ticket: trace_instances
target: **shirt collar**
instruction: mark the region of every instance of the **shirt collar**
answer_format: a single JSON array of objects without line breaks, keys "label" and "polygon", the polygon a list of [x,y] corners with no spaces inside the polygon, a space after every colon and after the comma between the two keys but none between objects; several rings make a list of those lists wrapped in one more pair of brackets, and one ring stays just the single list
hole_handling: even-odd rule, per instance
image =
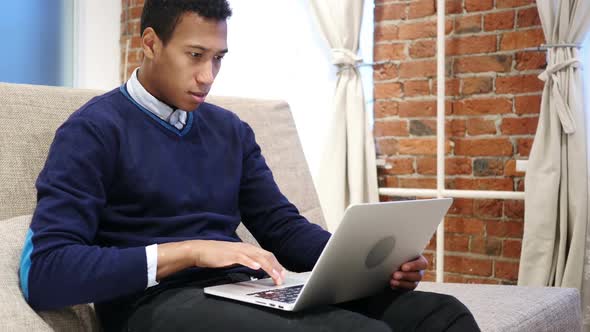
[{"label": "shirt collar", "polygon": [[178,109],[175,110],[152,95],[147,91],[139,81],[137,75],[139,68],[136,68],[127,82],[126,87],[129,94],[137,103],[163,120],[168,122],[180,130],[186,125],[187,115],[186,111]]}]

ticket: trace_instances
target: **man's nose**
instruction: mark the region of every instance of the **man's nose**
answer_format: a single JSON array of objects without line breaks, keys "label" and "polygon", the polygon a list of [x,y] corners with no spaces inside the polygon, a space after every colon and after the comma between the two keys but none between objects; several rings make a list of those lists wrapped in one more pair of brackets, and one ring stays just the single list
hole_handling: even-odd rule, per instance
[{"label": "man's nose", "polygon": [[197,82],[198,83],[204,85],[212,85],[215,78],[214,67],[211,61],[208,61],[202,65],[195,74],[195,78]]}]

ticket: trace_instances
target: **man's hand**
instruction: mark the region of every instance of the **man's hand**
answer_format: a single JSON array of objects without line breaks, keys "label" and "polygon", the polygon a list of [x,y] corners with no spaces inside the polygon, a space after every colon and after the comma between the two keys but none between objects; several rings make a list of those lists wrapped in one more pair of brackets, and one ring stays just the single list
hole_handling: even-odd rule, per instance
[{"label": "man's hand", "polygon": [[427,267],[428,263],[425,257],[421,255],[421,256],[414,260],[405,263],[401,266],[399,271],[394,272],[390,281],[390,286],[395,289],[401,289],[414,290],[422,279],[424,271]]},{"label": "man's hand", "polygon": [[273,280],[278,285],[282,284],[285,277],[286,271],[271,252],[265,250],[250,244],[239,242],[213,241],[202,240],[188,241],[162,244],[158,245],[158,254],[157,281],[176,272],[189,267],[221,268],[239,264],[255,270],[263,269]]}]

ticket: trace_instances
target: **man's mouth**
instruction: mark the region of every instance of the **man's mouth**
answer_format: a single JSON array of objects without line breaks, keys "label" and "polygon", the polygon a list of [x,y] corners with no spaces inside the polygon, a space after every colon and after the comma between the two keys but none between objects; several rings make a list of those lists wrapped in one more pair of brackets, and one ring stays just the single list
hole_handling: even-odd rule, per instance
[{"label": "man's mouth", "polygon": [[189,93],[195,102],[199,103],[199,104],[204,102],[205,98],[207,95],[207,93],[189,91]]}]

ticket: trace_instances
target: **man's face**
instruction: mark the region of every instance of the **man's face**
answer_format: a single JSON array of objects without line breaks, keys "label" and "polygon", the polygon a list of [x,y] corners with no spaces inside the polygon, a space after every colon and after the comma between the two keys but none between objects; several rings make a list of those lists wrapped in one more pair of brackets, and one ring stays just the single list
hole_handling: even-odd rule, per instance
[{"label": "man's face", "polygon": [[152,84],[157,98],[173,107],[188,111],[194,111],[204,100],[212,85],[221,65],[221,60],[227,51],[227,26],[225,20],[219,21],[206,19],[194,13],[185,13],[180,19],[176,26],[171,38],[165,46],[158,40],[159,46],[155,47],[151,70]]}]

